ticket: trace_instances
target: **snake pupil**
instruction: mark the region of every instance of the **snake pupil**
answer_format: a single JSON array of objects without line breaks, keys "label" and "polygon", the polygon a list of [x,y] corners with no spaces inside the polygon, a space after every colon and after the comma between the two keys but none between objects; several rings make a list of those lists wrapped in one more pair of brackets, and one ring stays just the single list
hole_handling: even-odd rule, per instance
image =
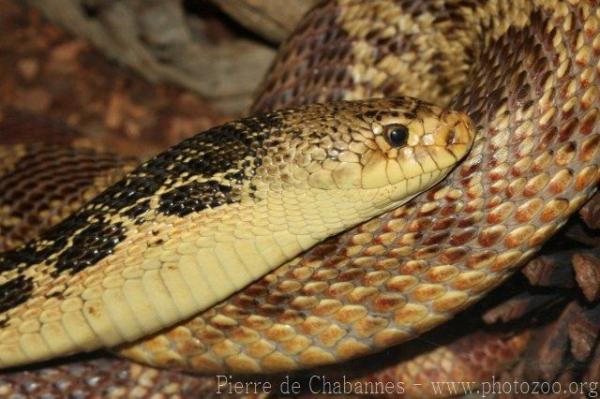
[{"label": "snake pupil", "polygon": [[409,133],[407,127],[401,124],[392,124],[387,126],[386,127],[386,136],[389,143],[392,147],[400,147],[406,145],[408,139]]}]

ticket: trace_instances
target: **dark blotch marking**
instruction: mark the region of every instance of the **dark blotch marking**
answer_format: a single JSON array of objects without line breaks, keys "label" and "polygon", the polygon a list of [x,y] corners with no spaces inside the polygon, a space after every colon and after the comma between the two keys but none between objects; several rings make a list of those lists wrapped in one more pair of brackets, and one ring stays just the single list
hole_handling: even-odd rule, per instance
[{"label": "dark blotch marking", "polygon": [[[182,185],[178,185],[160,195],[158,211],[164,214],[182,216],[208,208],[213,208],[238,201],[240,189],[243,183],[254,176],[256,169],[262,165],[262,158],[265,154],[264,142],[269,138],[273,129],[279,127],[281,123],[281,118],[269,117],[244,118],[240,123],[224,125],[223,127],[213,129],[191,139],[184,147],[179,149],[180,158],[173,168],[177,170],[177,175],[185,173],[189,176],[203,176],[210,179],[203,181],[191,181]],[[218,180],[209,178],[221,172],[223,176]],[[254,192],[257,188],[251,184],[250,190]]]},{"label": "dark blotch marking", "polygon": [[13,250],[4,252],[0,256],[0,273],[2,273],[18,268],[20,264],[33,264],[41,262],[44,259],[41,255],[35,248],[33,245],[27,245],[18,250]]},{"label": "dark blotch marking", "polygon": [[[18,275],[17,277],[10,280],[1,285],[0,286],[0,315],[15,307],[25,302],[30,298],[33,291],[33,281],[31,277],[26,277],[22,275]],[[0,329],[6,326],[9,320],[5,315],[4,318],[0,318]]]},{"label": "dark blotch marking", "polygon": [[130,218],[135,220],[134,224],[142,224],[144,221],[143,215],[149,210],[150,206],[150,199],[145,199],[140,201],[122,213],[124,215]]},{"label": "dark blotch marking", "polygon": [[193,212],[197,212],[207,208],[214,208],[226,204],[234,203],[231,186],[223,185],[216,181],[210,180],[206,182],[195,182],[174,188],[160,196],[159,206],[158,210],[167,215],[173,215],[184,216]]},{"label": "dark blotch marking", "polygon": [[125,238],[125,229],[121,223],[114,224],[110,224],[99,221],[90,225],[76,235],[73,239],[73,245],[59,255],[55,265],[56,269],[50,274],[54,277],[56,277],[65,271],[74,274],[96,263],[113,252],[116,245]]},{"label": "dark blotch marking", "polygon": [[[148,197],[158,190],[164,181],[164,177],[158,174],[144,174],[140,175],[132,175],[110,187],[94,202],[100,203],[114,210],[121,210],[134,204],[140,200]],[[97,201],[101,198],[103,200]]]}]

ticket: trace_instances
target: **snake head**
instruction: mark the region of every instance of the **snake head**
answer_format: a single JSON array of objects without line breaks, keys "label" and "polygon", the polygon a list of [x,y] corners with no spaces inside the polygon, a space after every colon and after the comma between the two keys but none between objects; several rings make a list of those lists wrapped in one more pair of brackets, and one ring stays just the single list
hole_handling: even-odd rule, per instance
[{"label": "snake head", "polygon": [[362,188],[376,188],[388,185],[405,184],[410,185],[410,181],[418,178],[420,186],[431,186],[433,182],[443,176],[466,155],[473,142],[474,136],[474,129],[468,116],[458,112],[442,110],[438,107],[409,98],[399,98],[388,100],[379,100],[373,103],[379,107],[379,111],[367,113],[368,129],[362,129],[352,136],[358,142],[362,142],[365,148],[360,158],[362,169]]},{"label": "snake head", "polygon": [[469,117],[462,113],[445,110],[433,105],[408,97],[339,103],[326,113],[331,115],[319,121],[321,130],[327,131],[313,147],[301,154],[309,172],[308,183],[312,188],[351,190],[363,189],[368,191],[383,190],[393,199],[411,196],[428,188],[440,181],[468,152],[474,140],[475,131]]}]

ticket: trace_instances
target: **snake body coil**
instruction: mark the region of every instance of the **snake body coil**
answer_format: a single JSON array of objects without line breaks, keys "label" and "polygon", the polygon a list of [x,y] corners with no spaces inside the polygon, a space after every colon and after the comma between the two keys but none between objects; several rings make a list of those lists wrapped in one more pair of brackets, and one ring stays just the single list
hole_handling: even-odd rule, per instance
[{"label": "snake body coil", "polygon": [[[410,339],[450,318],[499,284],[538,249],[596,189],[600,159],[599,107],[600,15],[595,1],[503,1],[368,1],[339,0],[323,2],[308,15],[281,50],[256,100],[254,111],[280,108],[319,101],[410,95],[468,113],[476,125],[478,135],[469,157],[441,184],[406,204],[318,245],[206,312],[131,346],[120,348],[122,354],[150,364],[204,372],[222,371],[265,372],[308,367],[347,359]],[[9,342],[0,334],[0,343]]]}]

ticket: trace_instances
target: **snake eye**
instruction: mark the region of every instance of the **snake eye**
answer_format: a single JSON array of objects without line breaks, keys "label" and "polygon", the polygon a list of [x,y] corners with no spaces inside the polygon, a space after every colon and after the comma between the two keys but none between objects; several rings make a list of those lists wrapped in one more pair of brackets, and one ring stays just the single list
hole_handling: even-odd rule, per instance
[{"label": "snake eye", "polygon": [[401,147],[406,145],[409,136],[409,132],[408,128],[404,125],[400,124],[392,124],[385,127],[385,136],[389,144],[393,147]]}]

